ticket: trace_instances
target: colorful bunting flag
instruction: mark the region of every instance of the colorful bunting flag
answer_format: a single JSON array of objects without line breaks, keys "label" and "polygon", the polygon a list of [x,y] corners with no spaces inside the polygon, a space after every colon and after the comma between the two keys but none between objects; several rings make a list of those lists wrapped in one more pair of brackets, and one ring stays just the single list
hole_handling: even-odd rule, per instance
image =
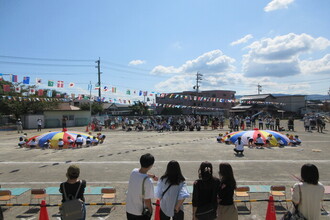
[{"label": "colorful bunting flag", "polygon": [[14,83],[18,82],[18,76],[16,75],[12,75],[12,82],[16,82]]},{"label": "colorful bunting flag", "polygon": [[39,89],[38,92],[38,96],[43,96],[43,91],[44,93],[43,89]]},{"label": "colorful bunting flag", "polygon": [[27,76],[23,78],[23,84],[30,84],[30,77],[27,77]]},{"label": "colorful bunting flag", "polygon": [[57,81],[57,87],[59,88],[63,88],[64,86],[64,81]]},{"label": "colorful bunting flag", "polygon": [[107,92],[109,90],[107,86],[104,86],[103,91]]},{"label": "colorful bunting flag", "polygon": [[48,80],[48,87],[53,87],[54,85],[54,81],[50,80]]},{"label": "colorful bunting flag", "polygon": [[21,91],[21,87],[19,86],[15,86],[15,91],[16,93],[20,93]]},{"label": "colorful bunting flag", "polygon": [[100,86],[97,82],[95,85],[95,88],[93,89],[98,90],[100,89]]},{"label": "colorful bunting flag", "polygon": [[4,74],[0,73],[0,81],[4,80],[3,79],[3,75]]},{"label": "colorful bunting flag", "polygon": [[61,97],[61,93],[57,92],[56,95],[56,97],[60,98]]},{"label": "colorful bunting flag", "polygon": [[48,90],[47,93],[47,97],[52,97],[53,95],[52,90]]},{"label": "colorful bunting flag", "polygon": [[38,78],[36,78],[36,84],[39,85],[42,83],[42,79]]},{"label": "colorful bunting flag", "polygon": [[36,94],[35,93],[35,89],[34,88],[30,88],[29,90],[29,94],[32,95]]},{"label": "colorful bunting flag", "polygon": [[132,94],[131,93],[129,89],[126,91],[127,96],[128,95]]},{"label": "colorful bunting flag", "polygon": [[116,87],[112,87],[112,93],[116,93]]},{"label": "colorful bunting flag", "polygon": [[69,85],[70,88],[72,88],[76,85],[72,82],[70,82]]},{"label": "colorful bunting flag", "polygon": [[3,85],[3,91],[6,92],[10,92],[10,85]]},{"label": "colorful bunting flag", "polygon": [[139,92],[139,96],[142,96],[142,91],[140,90]]}]

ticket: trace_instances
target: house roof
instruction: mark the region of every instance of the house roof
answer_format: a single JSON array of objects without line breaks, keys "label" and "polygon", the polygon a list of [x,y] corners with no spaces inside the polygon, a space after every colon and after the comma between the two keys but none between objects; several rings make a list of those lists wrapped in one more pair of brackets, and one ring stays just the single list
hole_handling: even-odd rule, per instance
[{"label": "house roof", "polygon": [[269,97],[270,97],[274,99],[275,99],[277,98],[270,94],[263,94],[261,95],[252,95],[244,96],[239,100],[264,100]]},{"label": "house roof", "polygon": [[69,104],[71,103],[59,103],[57,107],[53,109],[50,110],[52,110],[59,111],[57,110],[64,111],[76,111],[80,110],[80,108],[72,105]]},{"label": "house roof", "polygon": [[253,105],[239,105],[241,104],[238,105],[231,108],[233,110],[247,110],[253,107],[251,106]]}]

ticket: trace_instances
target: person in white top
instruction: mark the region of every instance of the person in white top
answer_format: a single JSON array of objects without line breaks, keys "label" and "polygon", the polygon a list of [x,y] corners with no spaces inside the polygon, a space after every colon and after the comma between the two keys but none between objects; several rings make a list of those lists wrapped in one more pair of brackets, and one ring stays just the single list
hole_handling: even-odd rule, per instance
[{"label": "person in white top", "polygon": [[264,149],[263,148],[264,142],[261,136],[261,134],[258,134],[256,140],[255,144],[257,147],[258,148]]},{"label": "person in white top", "polygon": [[190,195],[186,187],[185,180],[184,176],[182,175],[180,166],[178,162],[173,160],[167,164],[167,168],[165,173],[160,179],[157,185],[156,192],[156,197],[160,199],[160,220],[170,220],[171,216],[174,219],[183,219],[184,214],[183,209],[183,203],[186,198],[189,198]]},{"label": "person in white top", "polygon": [[235,144],[235,148],[233,149],[236,153],[237,157],[239,155],[241,155],[243,156],[244,148],[243,141],[242,143],[241,137],[238,137],[234,144]]},{"label": "person in white top", "polygon": [[304,164],[301,169],[301,182],[295,184],[293,188],[292,199],[293,203],[298,206],[298,210],[302,213],[305,218],[309,220],[319,220],[321,216],[321,212],[320,211],[321,207],[321,203],[323,199],[325,190],[324,186],[319,182],[319,174],[318,169],[315,165],[311,164]]},{"label": "person in white top", "polygon": [[[147,175],[148,171],[152,168],[155,160],[151,154],[147,153],[140,157],[140,163],[141,167],[133,169],[130,176],[126,198],[126,212],[127,220],[149,220],[153,211],[151,199],[154,198],[154,189],[153,182],[151,178],[156,181],[159,179],[154,175]],[[149,216],[144,216],[143,213],[146,207],[151,215]],[[144,196],[142,195],[144,190]]]}]

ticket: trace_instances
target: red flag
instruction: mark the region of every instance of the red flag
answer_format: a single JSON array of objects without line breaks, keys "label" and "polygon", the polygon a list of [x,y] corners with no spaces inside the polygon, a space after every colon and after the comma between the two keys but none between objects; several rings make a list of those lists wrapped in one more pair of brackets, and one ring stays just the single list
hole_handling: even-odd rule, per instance
[{"label": "red flag", "polygon": [[43,96],[43,89],[39,89],[38,92],[38,96]]},{"label": "red flag", "polygon": [[10,92],[10,85],[3,85],[3,91],[6,92]]},{"label": "red flag", "polygon": [[63,88],[64,86],[64,81],[58,81],[57,84],[58,89],[59,88]]}]

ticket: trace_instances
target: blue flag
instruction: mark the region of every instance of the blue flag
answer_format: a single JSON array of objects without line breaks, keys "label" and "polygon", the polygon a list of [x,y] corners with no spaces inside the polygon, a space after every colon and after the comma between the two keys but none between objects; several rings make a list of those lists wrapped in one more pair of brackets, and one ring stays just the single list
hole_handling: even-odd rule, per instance
[{"label": "blue flag", "polygon": [[23,80],[23,84],[29,84],[30,82],[30,77],[24,77]]},{"label": "blue flag", "polygon": [[47,96],[50,97],[52,97],[52,90],[48,90],[47,92]]}]

